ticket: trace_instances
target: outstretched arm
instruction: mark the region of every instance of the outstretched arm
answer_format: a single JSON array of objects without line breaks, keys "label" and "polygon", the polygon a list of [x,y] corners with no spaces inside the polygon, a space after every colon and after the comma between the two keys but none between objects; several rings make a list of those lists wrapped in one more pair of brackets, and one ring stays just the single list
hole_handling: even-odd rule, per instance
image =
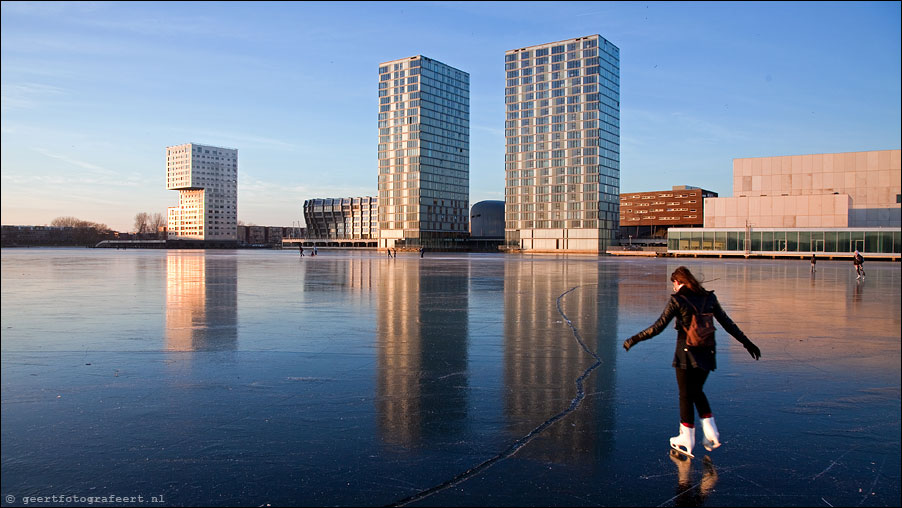
[{"label": "outstretched arm", "polygon": [[757,361],[761,355],[760,349],[749,339],[729,317],[722,308],[716,298],[713,309],[713,314],[724,330],[741,343],[753,358]]},{"label": "outstretched arm", "polygon": [[637,343],[651,338],[661,333],[668,325],[678,311],[678,305],[675,298],[671,297],[668,304],[656,322],[649,327],[635,335],[625,340],[623,344],[624,349],[628,351],[631,347]]}]

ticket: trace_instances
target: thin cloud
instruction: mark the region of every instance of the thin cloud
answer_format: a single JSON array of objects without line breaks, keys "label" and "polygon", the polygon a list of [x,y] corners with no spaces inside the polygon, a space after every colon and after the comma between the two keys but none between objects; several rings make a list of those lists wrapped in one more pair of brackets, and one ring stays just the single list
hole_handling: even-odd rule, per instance
[{"label": "thin cloud", "polygon": [[92,13],[100,9],[106,2],[53,2],[39,1],[35,2],[23,1],[17,1],[15,2],[3,2],[1,8],[3,13],[28,15],[33,16],[57,17],[64,13],[70,15],[74,13]]},{"label": "thin cloud", "polygon": [[43,149],[33,149],[33,150],[49,158],[60,160],[69,164],[74,165],[101,175],[108,176],[115,176],[119,174],[115,171],[106,168],[89,162],[83,161],[66,156],[49,152]]},{"label": "thin cloud", "polygon": [[215,145],[218,143],[228,144],[232,148],[240,149],[255,148],[279,148],[290,151],[294,151],[302,148],[298,145],[290,142],[275,138],[236,133],[231,133],[219,131],[201,131],[190,129],[178,129],[184,132],[189,132],[194,139],[196,143],[207,143]]},{"label": "thin cloud", "polygon": [[503,137],[505,129],[474,124],[470,126],[472,130],[478,130],[488,132],[494,135],[501,136]]},{"label": "thin cloud", "polygon": [[55,96],[60,96],[66,94],[65,89],[54,86],[37,83],[20,83],[16,84],[9,84],[0,86],[0,96],[2,96],[2,104],[0,107],[4,111],[14,109],[32,109],[39,106],[44,99]]},{"label": "thin cloud", "polygon": [[283,196],[282,201],[301,202],[306,199],[317,198],[333,198],[367,196],[374,196],[375,186],[337,185],[305,185],[301,184],[289,185],[275,181],[256,179],[239,176],[239,187],[242,200],[247,196],[250,200],[263,199],[270,203],[275,196]]}]

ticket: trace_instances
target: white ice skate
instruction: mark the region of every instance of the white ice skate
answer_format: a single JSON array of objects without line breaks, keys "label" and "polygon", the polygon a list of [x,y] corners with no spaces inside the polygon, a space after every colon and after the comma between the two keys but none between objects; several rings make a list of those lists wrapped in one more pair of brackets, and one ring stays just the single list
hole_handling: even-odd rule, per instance
[{"label": "white ice skate", "polygon": [[719,439],[719,433],[716,426],[715,421],[713,416],[706,418],[701,418],[702,427],[704,435],[702,442],[704,447],[708,452],[722,445]]},{"label": "white ice skate", "polygon": [[692,452],[695,442],[695,427],[688,427],[680,423],[680,435],[670,438],[670,444],[673,449],[691,458],[695,458]]}]

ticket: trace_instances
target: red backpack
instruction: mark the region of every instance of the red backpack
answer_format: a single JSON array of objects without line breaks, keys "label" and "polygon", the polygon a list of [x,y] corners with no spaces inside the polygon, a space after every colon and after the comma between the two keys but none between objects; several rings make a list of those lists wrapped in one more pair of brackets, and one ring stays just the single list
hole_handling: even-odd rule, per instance
[{"label": "red backpack", "polygon": [[[700,312],[685,296],[679,295],[692,307],[695,312],[692,316],[690,324],[686,329],[686,333],[687,337],[686,342],[688,346],[693,347],[703,346],[712,348],[715,344],[715,336],[714,317],[713,313]],[[709,296],[706,296],[701,308],[702,310],[706,307]]]}]

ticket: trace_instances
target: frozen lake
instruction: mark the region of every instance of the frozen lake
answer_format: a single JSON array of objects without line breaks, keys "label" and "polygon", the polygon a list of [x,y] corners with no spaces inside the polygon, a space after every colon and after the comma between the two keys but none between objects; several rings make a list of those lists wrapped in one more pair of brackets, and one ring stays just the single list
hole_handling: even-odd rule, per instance
[{"label": "frozen lake", "polygon": [[[2,506],[23,506],[29,497],[62,496],[44,505],[86,504],[87,497],[140,496],[150,506],[378,505],[443,506],[698,506],[898,506],[900,501],[900,263],[868,262],[866,280],[856,281],[851,261],[820,261],[813,276],[807,260],[647,259],[485,254],[400,254],[396,260],[374,252],[320,251],[320,256],[299,258],[296,251],[202,251],[58,249],[2,249]],[[705,386],[725,445],[709,454],[697,443],[692,462],[672,461],[667,440],[679,431],[677,388],[671,363],[676,332],[673,328],[625,353],[621,341],[655,322],[671,293],[669,273],[684,264],[717,295],[726,311],[763,352],[757,363],[724,331],[718,330],[718,367]]]}]

